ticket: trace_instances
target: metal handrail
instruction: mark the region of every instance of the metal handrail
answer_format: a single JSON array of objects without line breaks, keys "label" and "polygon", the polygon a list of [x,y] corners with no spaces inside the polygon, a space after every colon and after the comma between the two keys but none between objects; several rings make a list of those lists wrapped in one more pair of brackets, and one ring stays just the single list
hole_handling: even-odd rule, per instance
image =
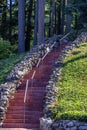
[{"label": "metal handrail", "polygon": [[26,87],[24,99],[24,104],[26,101],[27,92],[28,88],[29,80],[27,80],[26,83]]},{"label": "metal handrail", "polygon": [[50,51],[51,48],[52,50],[52,48],[56,43],[55,41],[54,43],[50,48],[49,50],[47,47],[47,51],[46,53],[42,58],[42,62],[46,56],[47,56]]},{"label": "metal handrail", "polygon": [[60,45],[61,45],[61,41],[70,34],[70,32],[68,33],[59,40]]}]

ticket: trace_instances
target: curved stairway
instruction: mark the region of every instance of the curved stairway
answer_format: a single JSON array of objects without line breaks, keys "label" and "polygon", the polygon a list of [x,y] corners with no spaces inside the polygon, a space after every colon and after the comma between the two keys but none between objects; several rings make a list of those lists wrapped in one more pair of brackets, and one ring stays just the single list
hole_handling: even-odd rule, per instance
[{"label": "curved stairway", "polygon": [[[39,130],[40,124],[39,119],[43,116],[44,100],[45,96],[45,92],[46,86],[48,83],[53,66],[60,53],[61,48],[57,48],[53,50],[52,50],[45,58],[40,64],[38,68],[34,67],[30,72],[30,73],[25,75],[24,78],[24,82],[22,82],[21,86],[18,88],[16,93],[15,94],[15,98],[10,100],[10,102],[8,110],[6,114],[6,118],[3,124],[3,128],[26,128],[31,129],[38,128]],[[24,97],[26,85],[26,80],[28,79],[29,81],[27,95],[26,102],[24,105]],[[32,75],[35,70],[36,72],[35,76],[33,80],[31,80]]]}]

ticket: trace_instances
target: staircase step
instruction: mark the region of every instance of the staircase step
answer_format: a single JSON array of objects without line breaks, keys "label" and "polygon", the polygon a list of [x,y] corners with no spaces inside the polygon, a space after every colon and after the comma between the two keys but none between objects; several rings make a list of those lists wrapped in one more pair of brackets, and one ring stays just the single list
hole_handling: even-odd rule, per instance
[{"label": "staircase step", "polygon": [[3,126],[3,128],[29,128],[27,129],[39,128],[39,124],[26,123],[14,123],[16,124],[12,123],[4,123]]},{"label": "staircase step", "polygon": [[[35,111],[43,111],[43,106],[42,108],[38,107],[32,108],[32,105],[30,108],[30,106],[26,108],[26,110]],[[17,112],[18,110],[21,111],[19,110],[24,110],[24,107],[19,107],[21,108],[17,107],[13,107],[9,108],[9,111],[14,111],[16,108]]]},{"label": "staircase step", "polygon": [[0,130],[41,130],[38,128],[31,129],[21,128],[0,128]]},{"label": "staircase step", "polygon": [[[44,113],[40,111],[25,111],[25,114],[28,115],[34,115],[34,116],[38,115],[42,115]],[[18,115],[19,114],[20,115],[24,113],[24,110],[17,111],[15,110],[13,111],[7,111],[7,114],[11,114],[11,116],[14,112],[14,115]]]},{"label": "staircase step", "polygon": [[[35,88],[37,87],[28,88],[30,89],[26,92],[30,92],[31,88],[33,93],[33,91],[34,91],[39,93],[44,91],[46,88],[41,86],[42,87],[39,87]],[[21,90],[21,89],[16,92],[18,93],[24,93],[25,90]]]},{"label": "staircase step", "polygon": [[23,114],[15,114],[9,115],[7,114],[6,118],[8,119],[6,120],[11,119],[15,119],[13,120],[20,119],[24,119],[24,117],[28,120],[29,119],[30,121],[30,119],[34,120],[32,119],[36,120],[34,119],[38,120],[38,118],[39,118],[43,115],[39,114],[41,115],[36,114],[38,115],[25,115],[25,113],[21,113]]},{"label": "staircase step", "polygon": [[[43,103],[32,103],[34,104],[30,103],[26,104],[28,103],[24,104],[22,103],[18,104],[18,103],[13,104],[15,103],[12,104],[12,102],[9,107],[10,108],[12,108],[17,107],[19,109],[24,107],[25,105],[26,108],[33,107],[42,107]],[[18,106],[18,105],[19,105],[20,106]],[[10,106],[11,106],[12,107],[10,107]]]},{"label": "staircase step", "polygon": [[[31,116],[33,115],[21,115],[17,114],[19,115],[7,115],[6,118],[7,120],[11,119],[9,120],[14,120],[12,119],[19,121],[17,120],[21,120],[25,118],[27,121],[33,121],[33,120],[36,121],[37,120],[38,122],[38,119],[42,116],[40,115],[33,116],[35,115]],[[31,122],[31,123],[32,123],[33,122]]]},{"label": "staircase step", "polygon": [[39,124],[39,120],[30,118],[26,118],[25,120],[23,119],[8,119],[4,122],[7,123],[24,123],[25,122],[26,123]]}]

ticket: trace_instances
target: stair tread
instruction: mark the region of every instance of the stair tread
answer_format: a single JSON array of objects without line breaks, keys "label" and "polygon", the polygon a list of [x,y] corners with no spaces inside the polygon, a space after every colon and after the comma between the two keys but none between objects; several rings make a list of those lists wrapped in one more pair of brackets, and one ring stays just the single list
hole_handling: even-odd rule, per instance
[{"label": "stair tread", "polygon": [[39,124],[26,123],[25,124],[23,123],[14,123],[16,124],[12,123],[4,123],[3,126],[3,128],[31,128],[31,129],[35,128],[39,128]]}]

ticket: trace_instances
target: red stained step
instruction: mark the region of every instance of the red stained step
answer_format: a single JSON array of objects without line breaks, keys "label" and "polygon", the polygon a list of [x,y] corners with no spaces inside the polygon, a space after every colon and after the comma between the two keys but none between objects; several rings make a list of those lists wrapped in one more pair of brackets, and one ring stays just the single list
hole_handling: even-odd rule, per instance
[{"label": "red stained step", "polygon": [[5,123],[3,124],[3,128],[33,128],[31,129],[35,128],[39,128],[39,124],[26,123],[15,123],[15,124],[11,122],[9,123]]}]

